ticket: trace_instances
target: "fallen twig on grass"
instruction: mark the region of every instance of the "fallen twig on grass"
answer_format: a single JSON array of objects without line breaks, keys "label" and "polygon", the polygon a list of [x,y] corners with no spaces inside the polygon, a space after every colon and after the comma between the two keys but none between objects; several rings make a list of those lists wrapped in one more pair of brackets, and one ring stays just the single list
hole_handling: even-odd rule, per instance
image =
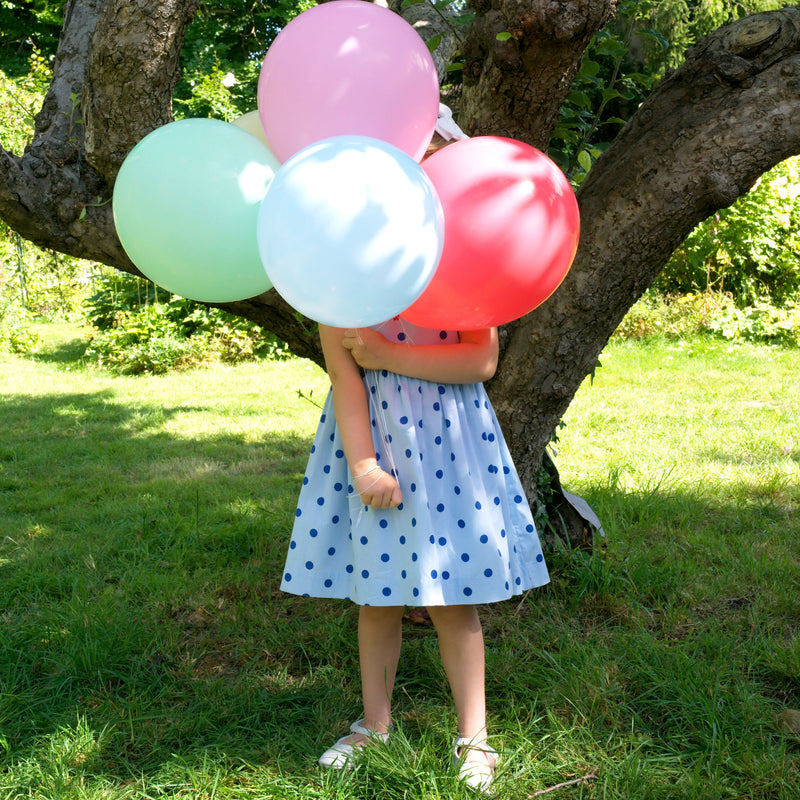
[{"label": "fallen twig on grass", "polygon": [[550,787],[533,793],[529,798],[533,798],[541,796],[551,792],[571,786],[580,784],[597,778],[597,774],[600,768],[599,764],[581,777],[568,781],[560,783]]}]

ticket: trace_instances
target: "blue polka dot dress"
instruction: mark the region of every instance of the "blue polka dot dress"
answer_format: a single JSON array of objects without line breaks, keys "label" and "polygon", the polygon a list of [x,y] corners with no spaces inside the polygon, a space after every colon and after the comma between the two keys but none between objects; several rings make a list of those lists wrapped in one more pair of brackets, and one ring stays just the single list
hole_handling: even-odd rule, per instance
[{"label": "blue polka dot dress", "polygon": [[[446,605],[496,602],[549,582],[549,578],[532,515],[483,384],[440,384],[381,371],[364,371],[364,381],[369,400],[374,443],[379,464],[388,472],[394,470],[404,496],[399,508],[379,510],[364,506],[354,489],[334,415],[331,393],[327,398],[311,452],[299,499],[281,589],[304,596],[348,599],[360,605]],[[457,343],[458,333],[424,330],[399,319],[376,327],[389,339],[416,344]]]}]

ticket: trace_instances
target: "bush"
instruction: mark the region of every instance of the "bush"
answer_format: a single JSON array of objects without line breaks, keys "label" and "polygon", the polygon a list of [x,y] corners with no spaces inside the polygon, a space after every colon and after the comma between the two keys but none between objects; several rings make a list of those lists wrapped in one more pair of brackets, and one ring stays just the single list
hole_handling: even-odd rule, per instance
[{"label": "bush", "polygon": [[780,308],[764,301],[759,301],[744,309],[739,309],[730,293],[706,292],[666,296],[660,294],[655,290],[650,290],[632,307],[613,335],[622,339],[646,340],[656,338],[678,339],[699,335],[711,335],[733,340],[794,346],[800,346],[800,304],[794,301]]},{"label": "bush", "polygon": [[654,285],[658,290],[666,295],[699,291],[732,294],[738,308],[766,303],[778,307],[800,296],[800,157],[795,157],[778,165],[760,179],[750,193],[741,198],[730,208],[722,210],[699,225],[676,251]]},{"label": "bush", "polygon": [[0,352],[25,353],[32,351],[38,342],[38,336],[32,328],[33,317],[21,304],[0,296]]},{"label": "bush", "polygon": [[111,369],[126,374],[161,374],[174,369],[183,369],[217,361],[230,363],[263,358],[286,358],[289,354],[286,344],[249,321],[181,297],[170,295],[147,280],[116,273],[100,281],[101,289],[85,303],[88,320],[97,331],[86,350],[85,357],[99,367]]},{"label": "bush", "polygon": [[757,302],[743,310],[732,305],[709,325],[710,329],[727,339],[751,341],[794,346],[800,345],[800,304],[795,302],[779,308],[764,302]]},{"label": "bush", "polygon": [[83,302],[84,316],[92,326],[101,331],[107,331],[117,326],[121,321],[125,312],[135,312],[164,300],[169,300],[170,296],[166,291],[158,289],[156,285],[148,280],[113,271],[113,273],[100,277],[96,284],[97,290]]}]

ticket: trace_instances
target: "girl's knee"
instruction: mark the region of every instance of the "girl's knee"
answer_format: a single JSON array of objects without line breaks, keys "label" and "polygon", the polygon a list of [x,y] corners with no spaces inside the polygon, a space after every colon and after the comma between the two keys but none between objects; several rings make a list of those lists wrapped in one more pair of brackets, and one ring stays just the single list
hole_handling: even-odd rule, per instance
[{"label": "girl's knee", "polygon": [[359,620],[362,622],[377,624],[399,621],[402,617],[405,606],[360,606],[359,611]]},{"label": "girl's knee", "polygon": [[476,605],[452,605],[450,606],[428,606],[427,610],[434,625],[438,629],[442,627],[474,628],[476,625],[480,628],[480,624]]}]

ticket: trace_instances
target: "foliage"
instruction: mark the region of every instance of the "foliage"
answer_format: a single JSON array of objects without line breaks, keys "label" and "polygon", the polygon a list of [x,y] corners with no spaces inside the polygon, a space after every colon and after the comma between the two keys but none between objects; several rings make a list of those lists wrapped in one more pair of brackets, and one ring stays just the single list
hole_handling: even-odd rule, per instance
[{"label": "foliage", "polygon": [[652,27],[671,42],[669,49],[655,48],[647,40],[636,42],[636,57],[641,59],[647,70],[662,74],[667,70],[677,68],[683,60],[685,51],[700,39],[719,27],[741,18],[755,13],[783,8],[788,4],[781,0],[678,0],[662,0],[651,4],[649,22]]},{"label": "foliage", "polygon": [[616,339],[629,340],[684,339],[699,335],[717,336],[726,339],[795,347],[800,346],[800,303],[795,301],[779,306],[758,300],[746,308],[739,308],[730,294],[711,291],[684,294],[664,295],[651,288],[628,312],[614,334]]},{"label": "foliage", "polygon": [[774,305],[782,305],[792,298],[800,298],[800,157],[795,157],[780,164],[760,178],[753,189],[730,207],[722,210],[699,225],[673,255],[669,263],[655,285],[662,293],[671,293],[703,290],[732,293],[739,308],[766,301]]},{"label": "foliage", "polygon": [[115,273],[98,281],[100,289],[84,303],[88,319],[97,331],[86,349],[86,358],[97,366],[126,374],[163,374],[173,369],[184,369],[215,361],[230,363],[263,358],[281,359],[289,354],[285,344],[253,323],[225,312],[166,292],[148,280]]},{"label": "foliage", "polygon": [[560,117],[551,139],[549,153],[576,185],[580,184],[591,167],[663,76],[666,70],[679,66],[687,48],[718,27],[749,14],[783,7],[781,0],[753,0],[743,3],[736,0],[622,0],[616,15],[606,28],[596,34],[584,54],[569,97],[562,106]]},{"label": "foliage", "polygon": [[0,302],[16,307],[18,319],[41,317],[56,320],[75,320],[82,314],[82,302],[92,290],[92,282],[99,273],[110,273],[111,269],[56,252],[35,247],[0,222]]},{"label": "foliage", "polygon": [[93,338],[86,350],[86,358],[97,366],[126,374],[164,374],[172,369],[193,366],[202,361],[205,350],[203,339],[181,337],[179,328],[162,312],[162,305],[158,304],[133,312],[127,311],[119,312],[115,326]]},{"label": "foliage", "polygon": [[170,294],[149,280],[114,271],[99,280],[95,292],[84,301],[84,315],[88,322],[99,331],[106,331],[116,327],[120,313],[136,312],[153,304],[157,305],[170,299]]},{"label": "foliage", "polygon": [[[13,350],[30,349],[37,339],[30,325],[35,317],[47,317],[51,319],[75,319],[80,310],[80,305],[90,289],[92,277],[100,268],[85,261],[52,251],[41,249],[24,240],[0,220],[0,321],[0,341]],[[34,116],[40,108],[51,76],[44,56],[36,49],[31,56],[28,72],[12,80],[0,70],[0,129],[3,133],[3,147],[20,154],[32,137]]]},{"label": "foliage", "polygon": [[296,15],[316,4],[311,0],[273,0],[268,3],[254,3],[249,0],[218,0],[202,3],[187,30],[181,57],[182,76],[175,93],[176,117],[210,117],[231,121],[243,114],[256,108],[256,88],[261,62],[269,45],[282,28]]},{"label": "foliage", "polygon": [[38,337],[33,328],[33,317],[25,308],[0,294],[0,352],[21,353],[31,352],[38,342]]},{"label": "foliage", "polygon": [[0,70],[16,77],[24,76],[28,71],[29,60],[32,55],[41,53],[47,61],[55,54],[62,25],[64,4],[62,0],[3,0],[0,5]]},{"label": "foliage", "polygon": [[709,329],[726,339],[796,346],[800,346],[800,303],[795,301],[780,307],[761,301],[757,301],[743,309],[732,304],[718,317],[710,321]]},{"label": "foliage", "polygon": [[621,3],[614,25],[600,31],[595,35],[583,56],[570,95],[562,106],[558,122],[552,134],[549,154],[576,185],[581,183],[588,171],[657,82],[657,75],[640,71],[639,66],[631,63],[628,56],[635,35],[641,38],[649,38],[665,51],[670,45],[660,33],[645,27],[644,23],[655,4],[649,0],[635,0]]},{"label": "foliage", "polygon": [[236,68],[236,72],[230,69],[224,72],[219,60],[215,60],[208,72],[185,76],[189,94],[185,97],[175,96],[175,118],[212,118],[232,122],[244,113],[256,107],[255,92],[260,65],[254,62],[245,63]]}]

